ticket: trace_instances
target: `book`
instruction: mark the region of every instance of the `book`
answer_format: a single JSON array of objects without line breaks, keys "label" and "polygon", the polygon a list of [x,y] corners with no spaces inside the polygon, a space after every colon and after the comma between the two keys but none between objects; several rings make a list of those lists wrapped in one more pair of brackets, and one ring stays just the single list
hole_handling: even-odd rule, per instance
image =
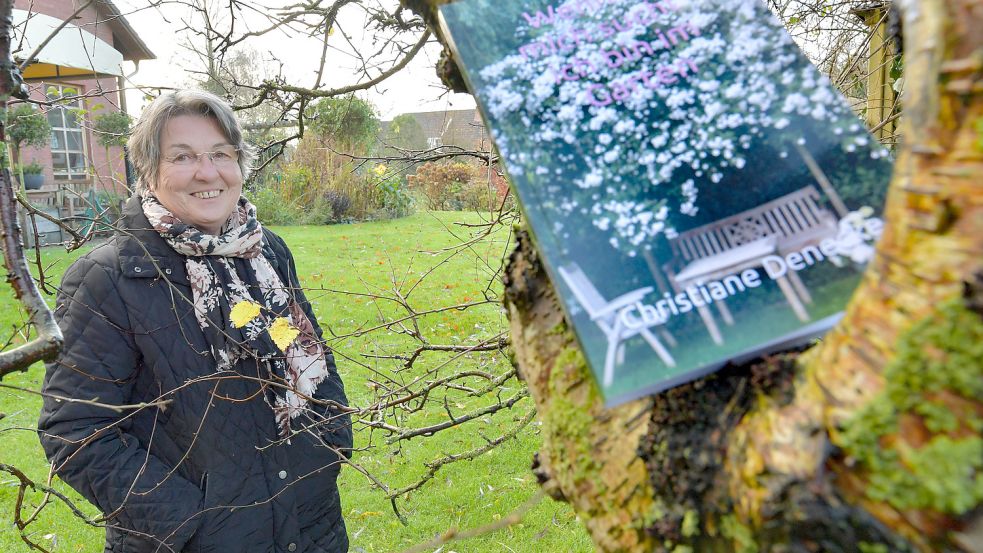
[{"label": "book", "polygon": [[608,406],[614,405],[690,381],[731,363],[805,344],[821,336],[837,322],[874,250],[882,225],[880,217],[891,172],[890,153],[868,133],[844,97],[812,66],[762,0],[629,1],[625,0],[533,0],[518,2],[461,0],[439,6],[440,24],[494,140],[535,243]]}]

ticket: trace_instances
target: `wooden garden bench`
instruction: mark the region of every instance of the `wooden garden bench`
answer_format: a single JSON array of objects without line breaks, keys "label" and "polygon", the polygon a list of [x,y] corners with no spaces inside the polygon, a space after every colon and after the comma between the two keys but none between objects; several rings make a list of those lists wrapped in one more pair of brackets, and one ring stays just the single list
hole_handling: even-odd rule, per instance
[{"label": "wooden garden bench", "polygon": [[[688,286],[713,280],[751,268],[761,266],[763,258],[769,255],[782,255],[837,236],[837,219],[832,213],[819,205],[820,195],[814,186],[810,185],[796,191],[737,214],[683,232],[669,241],[674,256],[672,261],[664,267],[674,288],[679,292]],[[795,271],[788,271],[787,275],[775,279],[797,317],[804,322],[810,320],[804,304],[813,303],[810,294]],[[715,343],[722,344],[723,339],[708,309],[704,306],[698,309]],[[733,318],[723,301],[715,301],[726,324],[733,324]]]}]

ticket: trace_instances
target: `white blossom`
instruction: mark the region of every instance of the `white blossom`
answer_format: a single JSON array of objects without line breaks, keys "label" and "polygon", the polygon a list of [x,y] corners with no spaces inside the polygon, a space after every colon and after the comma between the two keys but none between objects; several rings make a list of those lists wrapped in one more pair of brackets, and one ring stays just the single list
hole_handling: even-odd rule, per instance
[{"label": "white blossom", "polygon": [[[561,202],[552,206],[563,215],[588,213],[597,229],[612,233],[610,243],[630,253],[659,234],[676,233],[667,223],[674,214],[693,216],[699,210],[700,188],[712,187],[748,165],[747,151],[766,135],[783,159],[792,143],[804,144],[803,123],[831,128],[846,151],[869,144],[864,131],[829,82],[801,57],[787,33],[760,3],[741,0],[693,0],[673,3],[676,9],[661,14],[634,0],[607,0],[586,14],[578,0],[565,3],[575,16],[558,19],[528,35],[527,41],[573,36],[613,20],[634,22],[606,40],[567,42],[571,46],[562,52],[537,56],[509,55],[479,70],[475,85],[493,118],[521,123],[523,129],[508,143],[497,132],[494,138],[512,175],[539,173],[539,167],[556,165],[558,156],[576,189],[566,192],[582,202]],[[653,40],[651,29],[676,25],[686,21],[698,31],[671,49],[662,49],[613,69],[606,61],[605,51],[629,51],[638,40]],[[652,75],[660,67],[686,68],[673,84],[643,79],[643,69]],[[576,79],[564,80],[562,68],[573,60],[578,66]],[[628,91],[626,97],[614,101],[613,85]],[[520,26],[516,33],[531,33],[530,29]],[[870,157],[883,156],[876,149]],[[574,150],[577,156],[562,158]]]}]

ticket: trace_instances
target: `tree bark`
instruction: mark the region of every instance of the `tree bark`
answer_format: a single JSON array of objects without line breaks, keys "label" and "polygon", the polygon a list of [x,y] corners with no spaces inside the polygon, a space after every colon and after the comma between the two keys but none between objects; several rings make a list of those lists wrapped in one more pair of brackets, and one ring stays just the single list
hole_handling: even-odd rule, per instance
[{"label": "tree bark", "polygon": [[[62,345],[62,335],[30,272],[25,256],[21,230],[18,223],[15,185],[9,168],[1,168],[0,173],[0,241],[7,273],[6,277],[18,301],[27,309],[30,321],[37,332],[37,336],[24,344],[0,353],[0,381],[7,374],[16,371],[25,371],[33,362],[55,355]],[[27,98],[27,93],[20,72],[11,55],[12,16],[13,0],[0,0],[0,143],[6,142],[5,125],[8,100],[13,96]]]},{"label": "tree bark", "polygon": [[[901,132],[905,140],[898,156],[885,213],[887,224],[878,252],[839,325],[816,348],[767,357],[743,366],[728,366],[713,376],[607,411],[528,236],[521,233],[505,274],[506,298],[516,362],[538,407],[544,442],[533,467],[550,495],[571,502],[600,551],[983,551],[983,311],[983,32],[983,0],[909,0],[898,2],[904,12],[907,91]],[[437,0],[405,2],[431,20]],[[460,77],[444,79],[460,86]]]}]

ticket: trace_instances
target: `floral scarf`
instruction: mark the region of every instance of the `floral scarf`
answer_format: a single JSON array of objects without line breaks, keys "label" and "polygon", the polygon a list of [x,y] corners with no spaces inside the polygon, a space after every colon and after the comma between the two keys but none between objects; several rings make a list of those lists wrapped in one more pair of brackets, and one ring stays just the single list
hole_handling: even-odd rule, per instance
[{"label": "floral scarf", "polygon": [[266,363],[273,381],[284,386],[270,386],[272,399],[268,396],[281,437],[290,436],[290,420],[301,414],[318,386],[328,375],[325,353],[310,321],[262,252],[263,233],[253,205],[241,196],[235,211],[217,236],[204,233],[178,219],[153,196],[148,194],[142,198],[143,210],[151,225],[175,251],[186,257],[186,270],[192,289],[194,310],[219,371],[234,370],[235,362],[252,356]]}]

